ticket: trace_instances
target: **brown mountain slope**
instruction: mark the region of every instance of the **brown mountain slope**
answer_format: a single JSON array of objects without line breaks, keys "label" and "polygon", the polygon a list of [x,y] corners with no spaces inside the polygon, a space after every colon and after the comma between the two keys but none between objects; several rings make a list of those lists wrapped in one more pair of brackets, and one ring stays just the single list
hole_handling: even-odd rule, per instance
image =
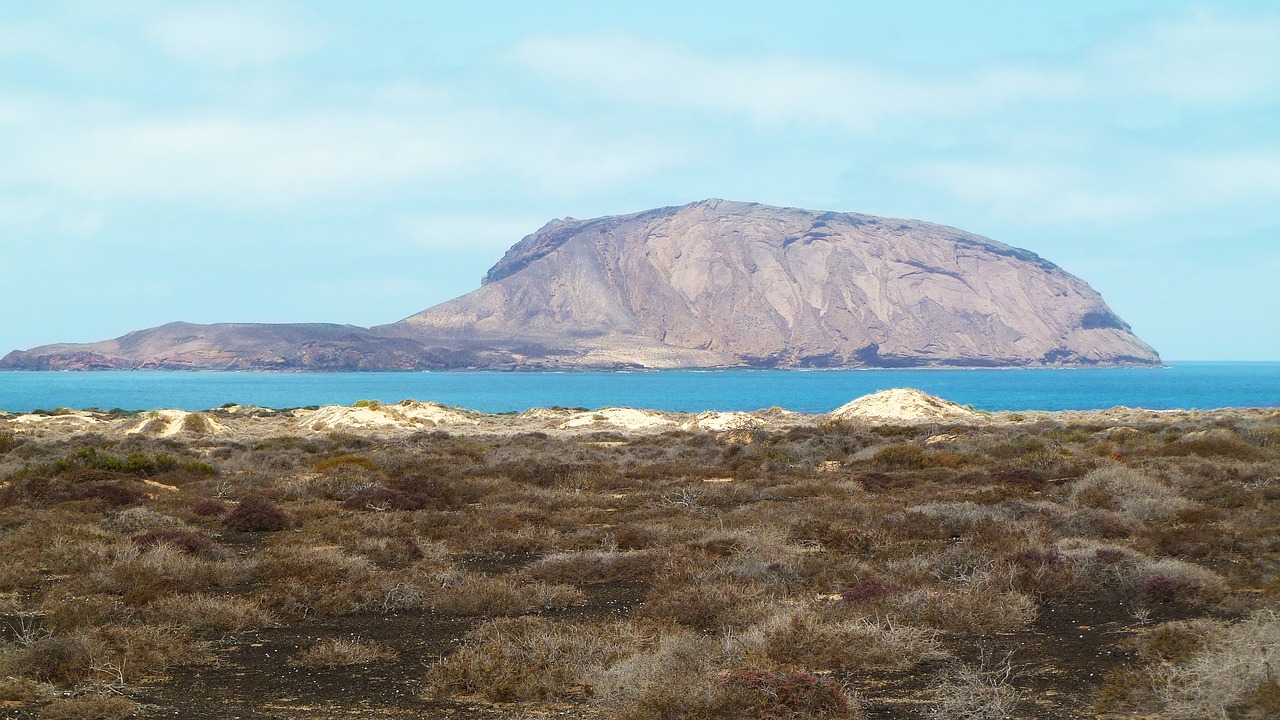
[{"label": "brown mountain slope", "polygon": [[330,324],[169,324],[96,344],[46,346],[6,356],[0,368],[402,369],[462,367],[707,367],[745,365],[795,367],[1020,366],[1160,363],[1157,353],[1135,336],[1086,283],[1033,254],[949,227],[919,222],[711,200],[688,205],[591,220],[557,219],[515,245],[486,275],[479,289],[395,323],[370,329]]},{"label": "brown mountain slope", "polygon": [[486,343],[523,342],[562,345],[601,364],[630,362],[661,366],[674,351],[682,364],[741,364],[792,366],[997,366],[1159,363],[1157,353],[1135,336],[1086,283],[1033,254],[949,227],[919,222],[710,200],[690,205],[586,221],[556,220],[517,244],[486,275],[481,289],[375,331],[392,336],[467,336]]}]

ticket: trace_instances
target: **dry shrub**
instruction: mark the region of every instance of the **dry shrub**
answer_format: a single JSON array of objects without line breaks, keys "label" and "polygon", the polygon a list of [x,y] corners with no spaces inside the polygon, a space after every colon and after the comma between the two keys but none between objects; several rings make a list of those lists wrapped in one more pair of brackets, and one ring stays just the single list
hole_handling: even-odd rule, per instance
[{"label": "dry shrub", "polygon": [[1261,711],[1256,717],[1274,717],[1279,679],[1273,666],[1274,658],[1280,655],[1280,619],[1272,611],[1264,611],[1237,623],[1220,626],[1209,641],[1177,663],[1162,663],[1152,669],[1155,698],[1164,711],[1175,717],[1229,717],[1247,717],[1254,711]]},{"label": "dry shrub", "polygon": [[648,634],[645,628],[626,622],[579,624],[554,622],[538,617],[527,617],[487,621],[467,634],[463,645],[429,671],[426,680],[433,695],[478,695],[492,701],[549,700],[580,699],[590,692],[587,682],[593,671],[619,660],[643,642]]},{"label": "dry shrub", "polygon": [[383,601],[388,589],[370,562],[362,557],[350,555],[335,547],[296,547],[286,546],[268,548],[259,554],[253,575],[262,585],[252,597],[269,609],[291,616],[347,614],[358,611]]},{"label": "dry shrub", "polygon": [[1219,621],[1204,619],[1167,622],[1148,629],[1125,642],[1126,649],[1136,651],[1140,657],[1151,663],[1168,664],[1183,663],[1193,654],[1201,650],[1221,633],[1222,625]]},{"label": "dry shrub", "polygon": [[273,617],[253,600],[232,596],[201,594],[165,597],[152,602],[141,609],[141,614],[147,623],[161,627],[184,628],[194,633],[217,632],[237,632],[267,626],[274,622]]},{"label": "dry shrub", "polygon": [[1173,488],[1136,470],[1122,466],[1111,466],[1092,471],[1070,486],[1068,498],[1073,505],[1116,511],[1141,521],[1161,520],[1173,517],[1182,511],[1193,507],[1193,503],[1183,497]]},{"label": "dry shrub", "polygon": [[39,584],[44,578],[37,567],[33,567],[29,561],[23,560],[0,561],[0,593],[7,593],[22,589],[31,588]]},{"label": "dry shrub", "polygon": [[902,592],[906,589],[899,584],[880,580],[873,578],[865,578],[854,583],[840,593],[840,600],[845,603],[858,604],[870,602]]},{"label": "dry shrub", "polygon": [[877,450],[872,457],[873,462],[886,467],[904,469],[919,469],[925,467],[930,459],[928,453],[920,446],[909,444],[897,444],[883,447]]},{"label": "dry shrub", "polygon": [[1238,540],[1238,534],[1234,528],[1217,524],[1176,522],[1167,524],[1159,524],[1148,528],[1144,539],[1158,554],[1205,559],[1220,556],[1231,551]]},{"label": "dry shrub", "polygon": [[29,704],[40,700],[46,693],[47,687],[29,678],[8,676],[0,678],[0,702],[6,705]]},{"label": "dry shrub", "polygon": [[1221,577],[1212,571],[1194,564],[1174,559],[1159,559],[1138,565],[1136,579],[1139,587],[1149,600],[1157,602],[1175,602],[1201,604],[1218,602],[1224,597],[1225,583]]},{"label": "dry shrub", "polygon": [[93,657],[91,646],[85,637],[77,635],[61,637],[49,637],[38,640],[18,656],[14,664],[19,674],[33,678],[38,681],[67,686],[80,682],[90,674]]},{"label": "dry shrub", "polygon": [[349,639],[338,638],[320,642],[311,646],[290,660],[290,664],[315,669],[323,669],[356,665],[363,665],[385,660],[395,659],[397,656],[395,652],[374,641],[353,638]]},{"label": "dry shrub", "polygon": [[586,597],[581,590],[571,586],[541,582],[523,582],[511,576],[490,577],[476,576],[465,576],[460,580],[455,580],[445,587],[429,591],[424,602],[436,612],[447,615],[466,616],[502,616],[581,605],[586,603]]},{"label": "dry shrub", "polygon": [[206,499],[195,502],[191,507],[191,513],[202,518],[216,518],[225,516],[231,509],[229,505],[219,500],[213,499]]},{"label": "dry shrub", "polygon": [[68,686],[86,682],[130,682],[153,676],[173,665],[203,662],[211,658],[207,648],[192,642],[187,634],[153,626],[135,625],[126,626],[112,625],[70,635],[46,637],[33,643],[17,656],[13,664],[18,673],[39,681]]},{"label": "dry shrub", "polygon": [[709,720],[786,720],[799,717],[816,720],[859,719],[865,718],[865,713],[848,698],[843,689],[835,680],[805,672],[748,669],[731,672],[721,677],[699,706],[692,707],[685,717],[705,718]]},{"label": "dry shrub", "polygon": [[913,665],[927,654],[939,651],[940,647],[934,632],[890,623],[875,622],[863,618],[851,619],[836,617],[830,609],[812,606],[801,606],[770,615],[767,619],[747,632],[745,641],[754,651],[762,654],[772,661],[786,665],[818,669],[852,669],[870,667],[904,668]]},{"label": "dry shrub", "polygon": [[446,479],[422,475],[411,475],[387,481],[386,485],[361,489],[346,499],[343,504],[347,509],[386,511],[391,510],[409,511],[422,510],[443,510],[457,507],[461,501],[461,497],[455,486]]},{"label": "dry shrub", "polygon": [[379,470],[378,465],[368,458],[360,455],[346,454],[323,460],[316,463],[315,467],[318,472],[326,472],[345,469],[372,471]]},{"label": "dry shrub", "polygon": [[617,709],[623,718],[676,717],[679,713],[669,711],[674,705],[683,712],[707,691],[710,679],[719,673],[723,665],[730,660],[723,641],[698,632],[676,627],[664,628],[654,641],[640,643],[631,649],[631,653],[616,662],[593,673],[587,680],[598,703]]},{"label": "dry shrub", "polygon": [[887,598],[884,602],[893,616],[909,624],[926,625],[950,632],[983,635],[1021,630],[1033,621],[1037,613],[1037,606],[1033,599],[1024,593],[1005,589],[997,578],[986,576],[972,576],[967,582],[951,587],[932,587],[917,589]]},{"label": "dry shrub", "polygon": [[44,720],[122,720],[133,716],[137,708],[137,703],[122,695],[105,693],[94,693],[67,698],[54,698],[39,709],[38,716]]},{"label": "dry shrub", "polygon": [[210,537],[202,532],[183,528],[174,528],[170,529],[153,530],[136,535],[130,538],[131,542],[140,547],[148,548],[163,544],[169,545],[191,555],[208,555],[215,549],[216,545]]},{"label": "dry shrub", "polygon": [[1009,683],[1012,670],[1008,660],[1001,664],[990,664],[985,658],[975,665],[963,664],[950,668],[939,675],[932,686],[933,704],[929,712],[930,720],[1004,720],[1011,718],[1021,699],[1021,693]]},{"label": "dry shrub", "polygon": [[770,599],[768,589],[757,584],[748,584],[708,579],[694,579],[687,582],[668,581],[655,586],[650,590],[643,604],[636,612],[641,617],[670,620],[692,628],[704,630],[717,630],[725,628],[742,629],[760,620],[767,611]]},{"label": "dry shrub", "polygon": [[903,513],[900,520],[889,525],[888,529],[897,537],[942,540],[973,535],[981,531],[993,528],[1002,529],[1011,518],[1008,513],[1000,508],[964,501],[960,502],[935,502],[918,505]]},{"label": "dry shrub", "polygon": [[40,608],[45,614],[42,624],[45,629],[57,633],[67,634],[108,624],[121,624],[131,622],[135,619],[133,609],[125,605],[119,596],[96,593],[69,592],[65,587],[51,591],[41,603]]},{"label": "dry shrub", "polygon": [[88,482],[73,485],[68,493],[63,498],[67,500],[92,500],[99,501],[109,507],[123,507],[143,502],[146,498],[146,493],[137,487],[121,482]]},{"label": "dry shrub", "polygon": [[134,507],[117,513],[102,523],[103,528],[127,534],[133,534],[155,529],[180,527],[184,524],[180,519],[154,511],[145,507]]},{"label": "dry shrub", "polygon": [[867,528],[867,522],[838,521],[804,518],[793,525],[790,533],[791,537],[802,542],[817,542],[824,549],[830,552],[849,553],[864,555],[871,553],[874,549],[890,540],[890,535],[877,528]]},{"label": "dry shrub", "polygon": [[594,551],[592,552],[562,553],[550,555],[540,559],[529,566],[525,572],[531,576],[547,581],[580,584],[602,583],[623,580],[634,580],[650,578],[657,570],[662,559],[659,554],[649,551]]},{"label": "dry shrub", "polygon": [[206,663],[213,660],[213,655],[207,646],[194,642],[185,631],[146,625],[100,627],[86,633],[91,647],[95,672],[100,680],[111,682],[122,680],[131,682],[156,677],[172,666]]},{"label": "dry shrub", "polygon": [[1096,596],[1100,589],[1092,587],[1082,579],[1076,563],[1055,548],[1029,547],[1001,557],[1002,568],[1009,573],[1013,588],[1043,598],[1058,600],[1069,599],[1082,600],[1089,596]]},{"label": "dry shrub", "polygon": [[1202,457],[1223,458],[1247,461],[1257,459],[1265,454],[1262,451],[1227,430],[1220,430],[1189,435],[1165,446],[1163,455],[1193,455]]},{"label": "dry shrub", "polygon": [[7,453],[18,446],[21,442],[12,428],[5,426],[0,426],[0,454]]},{"label": "dry shrub", "polygon": [[351,548],[355,552],[367,558],[380,566],[387,567],[402,566],[425,558],[426,554],[415,538],[404,536],[392,537],[369,537],[356,539]]},{"label": "dry shrub", "polygon": [[132,605],[142,605],[168,595],[192,593],[229,585],[238,578],[239,570],[235,565],[194,557],[168,544],[160,544],[146,549],[131,545],[120,547],[106,565],[78,579],[92,592],[121,595],[125,603]]},{"label": "dry shrub", "polygon": [[913,487],[920,482],[917,478],[906,476],[893,476],[882,473],[874,472],[856,475],[853,480],[861,485],[866,491],[888,491],[905,489]]},{"label": "dry shrub", "polygon": [[225,528],[238,532],[269,532],[285,530],[292,527],[292,519],[274,503],[264,498],[250,496],[241,501],[222,521]]},{"label": "dry shrub", "polygon": [[1064,567],[1055,571],[1073,578],[1072,592],[1075,598],[1081,600],[1114,599],[1140,606],[1155,602],[1172,602],[1204,604],[1217,602],[1223,598],[1225,591],[1225,580],[1212,571],[1191,563],[1175,559],[1154,559],[1129,548],[1089,541],[1072,540],[1060,542],[1058,548],[1064,561]]},{"label": "dry shrub", "polygon": [[190,412],[183,416],[180,428],[182,432],[200,436],[207,435],[212,432],[212,425],[206,416],[198,412]]}]

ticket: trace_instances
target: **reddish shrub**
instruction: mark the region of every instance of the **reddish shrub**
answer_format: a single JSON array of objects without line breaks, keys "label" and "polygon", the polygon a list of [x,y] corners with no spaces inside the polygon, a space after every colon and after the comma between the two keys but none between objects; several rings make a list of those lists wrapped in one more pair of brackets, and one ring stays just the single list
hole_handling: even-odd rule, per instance
[{"label": "reddish shrub", "polygon": [[246,498],[224,518],[223,524],[227,529],[239,532],[262,531],[267,532],[285,530],[292,526],[292,521],[278,506],[264,498],[251,496]]},{"label": "reddish shrub", "polygon": [[70,498],[77,500],[99,500],[112,507],[120,507],[139,503],[146,498],[146,494],[140,490],[117,483],[94,482],[74,486],[70,493]]},{"label": "reddish shrub", "polygon": [[409,511],[420,510],[443,510],[457,507],[462,501],[454,484],[444,479],[425,475],[408,475],[388,481],[385,487],[379,487],[357,493],[344,502],[344,507],[351,509],[365,509],[372,508]]},{"label": "reddish shrub", "polygon": [[1095,551],[1094,556],[1097,561],[1104,564],[1112,565],[1124,561],[1127,557],[1126,553],[1114,548],[1101,548]]},{"label": "reddish shrub", "polygon": [[200,517],[210,518],[221,517],[225,515],[230,511],[230,507],[225,503],[219,500],[209,499],[199,501],[193,504],[191,508],[191,512]]},{"label": "reddish shrub", "polygon": [[874,579],[865,579],[856,583],[841,593],[842,602],[856,603],[869,602],[899,592],[903,589],[899,584],[889,583]]},{"label": "reddish shrub", "polygon": [[1162,575],[1154,575],[1146,580],[1143,586],[1144,594],[1152,601],[1169,603],[1178,601],[1184,598],[1190,591],[1195,590],[1188,583]]},{"label": "reddish shrub", "polygon": [[761,670],[743,670],[726,675],[717,683],[718,697],[709,709],[711,717],[726,720],[782,720],[796,717],[819,718],[851,718],[855,715],[841,686],[833,680],[804,672],[787,673]]},{"label": "reddish shrub", "polygon": [[872,472],[859,475],[852,479],[861,484],[866,491],[881,491],[912,487],[917,484],[917,480],[909,478],[894,477],[884,473]]},{"label": "reddish shrub", "polygon": [[991,477],[992,481],[1001,485],[1024,488],[1033,491],[1045,490],[1049,483],[1045,475],[1035,470],[1024,468],[1013,468],[992,472]]},{"label": "reddish shrub", "polygon": [[133,543],[142,547],[152,547],[163,543],[171,545],[189,554],[198,555],[206,553],[214,547],[214,541],[202,532],[178,528],[154,530],[136,535],[130,539]]},{"label": "reddish shrub", "polygon": [[1036,570],[1059,567],[1065,564],[1066,558],[1054,549],[1044,551],[1036,549],[1027,549],[1015,554],[1003,557],[1005,563],[1027,570]]},{"label": "reddish shrub", "polygon": [[445,504],[437,498],[427,495],[410,493],[390,488],[380,487],[359,492],[344,501],[343,506],[348,509],[362,510],[367,509],[412,511],[417,510],[445,510]]}]

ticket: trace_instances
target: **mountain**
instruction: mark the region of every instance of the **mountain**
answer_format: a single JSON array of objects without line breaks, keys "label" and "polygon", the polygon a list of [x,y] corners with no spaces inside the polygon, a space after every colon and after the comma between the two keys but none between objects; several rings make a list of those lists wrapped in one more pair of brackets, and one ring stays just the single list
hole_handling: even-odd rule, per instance
[{"label": "mountain", "polygon": [[5,356],[0,368],[411,369],[465,367],[533,368],[700,367],[1010,367],[1160,364],[1159,356],[1129,328],[1088,284],[1035,254],[953,228],[924,222],[713,200],[590,220],[556,219],[512,247],[486,274],[479,289],[391,324],[368,328],[321,324],[166,325],[95,344],[46,346]]}]

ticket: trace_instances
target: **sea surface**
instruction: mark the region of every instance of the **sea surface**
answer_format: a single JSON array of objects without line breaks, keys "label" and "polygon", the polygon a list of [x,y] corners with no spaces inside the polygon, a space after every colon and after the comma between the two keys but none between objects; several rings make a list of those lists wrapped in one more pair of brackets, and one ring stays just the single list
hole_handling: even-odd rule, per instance
[{"label": "sea surface", "polygon": [[775,406],[806,413],[824,413],[864,394],[895,387],[912,387],[983,410],[1087,410],[1123,406],[1153,409],[1245,407],[1280,407],[1280,362],[1171,362],[1167,368],[967,370],[683,370],[584,372],[500,372],[478,371],[347,373],[170,372],[156,371],[75,372],[0,371],[0,408],[11,413],[63,407],[136,410],[162,408],[204,410],[231,403],[283,408],[352,403],[363,398],[391,402],[412,398],[496,413],[552,406],[596,408],[619,405],[671,411],[752,410]]}]

